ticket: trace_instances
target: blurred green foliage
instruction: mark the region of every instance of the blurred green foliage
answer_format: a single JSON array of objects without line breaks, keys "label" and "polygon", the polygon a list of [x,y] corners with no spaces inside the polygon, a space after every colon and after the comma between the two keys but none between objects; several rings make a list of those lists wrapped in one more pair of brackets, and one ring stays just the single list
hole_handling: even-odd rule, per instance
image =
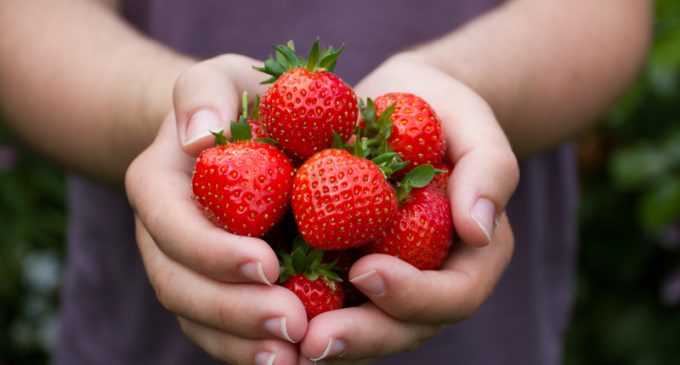
[{"label": "blurred green foliage", "polygon": [[576,303],[567,339],[566,365],[596,364],[601,365],[614,364],[649,365],[656,364],[680,364],[680,234],[680,2],[676,0],[662,0],[656,2],[655,36],[648,63],[634,86],[610,113],[598,130],[584,139],[581,150],[582,180],[580,249],[580,263]]},{"label": "blurred green foliage", "polygon": [[[649,61],[638,81],[611,112],[597,130],[584,138],[580,157],[582,164],[581,239],[577,294],[572,323],[567,334],[566,365],[613,364],[648,365],[680,364],[678,337],[680,333],[680,0],[659,0],[656,4],[655,38]],[[17,144],[0,121],[0,364],[46,364],[58,321],[57,313],[60,272],[64,257],[65,197],[63,175],[56,169]]]},{"label": "blurred green foliage", "polygon": [[47,364],[49,350],[54,340],[57,318],[59,280],[64,255],[65,199],[64,183],[62,174],[27,150],[12,143],[12,138],[0,120],[0,363],[15,364]]}]

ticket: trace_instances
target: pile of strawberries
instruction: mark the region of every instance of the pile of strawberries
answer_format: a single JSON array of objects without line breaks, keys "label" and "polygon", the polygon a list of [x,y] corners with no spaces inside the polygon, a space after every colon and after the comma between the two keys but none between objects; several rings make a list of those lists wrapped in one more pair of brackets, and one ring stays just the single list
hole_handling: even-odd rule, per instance
[{"label": "pile of strawberries", "polygon": [[238,121],[231,123],[231,142],[221,132],[214,133],[217,146],[204,150],[197,159],[192,181],[194,197],[211,220],[218,226],[233,234],[265,238],[276,250],[281,262],[280,284],[294,291],[304,303],[309,319],[325,311],[358,304],[365,298],[345,280],[351,265],[363,255],[377,253],[393,255],[420,269],[437,269],[443,264],[453,240],[453,224],[450,205],[445,193],[450,167],[442,161],[446,145],[441,124],[434,110],[418,96],[406,93],[390,93],[360,102],[352,88],[332,73],[342,49],[322,48],[315,42],[307,59],[300,57],[291,43],[274,47],[276,53],[257,69],[272,76],[264,82],[272,84],[262,97],[256,100],[253,114],[248,114],[248,97],[244,95],[243,112]]}]

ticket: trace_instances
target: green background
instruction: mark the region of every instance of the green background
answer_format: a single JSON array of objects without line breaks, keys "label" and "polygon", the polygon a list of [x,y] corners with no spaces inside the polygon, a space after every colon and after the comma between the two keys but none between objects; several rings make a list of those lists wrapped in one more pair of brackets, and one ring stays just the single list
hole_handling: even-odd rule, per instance
[{"label": "green background", "polygon": [[[655,37],[648,63],[634,86],[596,128],[582,137],[579,155],[581,179],[580,242],[577,294],[571,324],[566,337],[565,363],[569,365],[586,364],[633,364],[637,365],[680,364],[680,0],[665,0],[656,2]],[[64,256],[65,187],[62,173],[15,142],[4,125],[0,122],[0,365],[46,364],[58,324],[58,293]]]}]

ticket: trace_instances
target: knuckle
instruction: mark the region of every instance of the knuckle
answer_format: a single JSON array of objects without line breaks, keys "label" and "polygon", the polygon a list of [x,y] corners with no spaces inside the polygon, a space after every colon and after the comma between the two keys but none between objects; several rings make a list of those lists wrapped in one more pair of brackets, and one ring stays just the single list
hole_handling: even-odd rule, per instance
[{"label": "knuckle", "polygon": [[174,94],[176,97],[186,91],[190,91],[195,85],[197,80],[203,80],[207,77],[210,77],[214,72],[214,67],[207,60],[188,67],[182,71],[175,81],[174,90]]},{"label": "knuckle", "polygon": [[172,313],[179,314],[179,309],[176,302],[174,292],[171,287],[171,283],[174,281],[172,273],[164,273],[160,275],[155,275],[150,273],[150,280],[155,293],[157,299],[161,304],[165,308]]},{"label": "knuckle", "polygon": [[221,296],[218,295],[210,304],[212,312],[216,314],[216,318],[221,328],[227,328],[232,325],[237,317],[235,317],[239,314],[235,312],[230,304],[229,306],[230,301],[226,300]]},{"label": "knuckle", "polygon": [[400,298],[400,304],[395,308],[395,312],[394,314],[397,318],[407,320],[418,317],[422,313],[426,306],[426,302],[423,300],[419,300],[417,296],[409,296],[405,298]]}]

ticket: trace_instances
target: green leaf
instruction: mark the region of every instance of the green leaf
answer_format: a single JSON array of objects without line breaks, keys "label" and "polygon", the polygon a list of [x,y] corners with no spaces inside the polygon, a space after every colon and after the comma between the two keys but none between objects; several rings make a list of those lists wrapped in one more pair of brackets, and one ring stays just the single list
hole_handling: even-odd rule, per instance
[{"label": "green leaf", "polygon": [[276,146],[279,142],[271,138],[263,137],[255,139],[256,143],[257,142],[268,144],[274,146]]},{"label": "green leaf", "polygon": [[359,102],[360,113],[364,122],[365,128],[369,129],[376,129],[377,127],[376,116],[376,112],[373,100],[371,98],[367,98],[366,104],[361,98]]},{"label": "green leaf", "polygon": [[404,176],[401,182],[397,183],[397,198],[399,202],[403,202],[408,198],[408,194],[412,191],[413,188],[421,188],[430,183],[435,175],[435,169],[432,165],[427,164],[416,167]]},{"label": "green leaf", "polygon": [[318,67],[325,69],[330,72],[334,71],[337,64],[337,61],[344,48],[344,45],[337,50],[335,50],[330,46],[324,53],[323,57],[320,59]]},{"label": "green leaf", "polygon": [[218,146],[227,145],[229,142],[223,132],[225,131],[221,130],[217,132],[211,131],[209,132],[214,136],[215,140],[215,145]]},{"label": "green leaf", "polygon": [[295,51],[287,46],[280,45],[276,45],[275,48],[280,54],[282,54],[290,68],[298,67],[299,65],[299,57],[295,52]]},{"label": "green leaf", "polygon": [[311,72],[315,69],[320,56],[319,52],[318,37],[314,42],[312,47],[310,51],[309,57],[306,65],[306,69]]},{"label": "green leaf", "polygon": [[430,183],[435,175],[435,169],[432,165],[428,164],[424,164],[416,167],[412,170],[405,176],[403,181],[407,183],[411,186],[417,188],[421,188],[425,186]]},{"label": "green leaf", "polygon": [[333,271],[329,269],[321,269],[319,272],[320,274],[324,276],[328,279],[332,281],[338,282],[342,282],[342,280],[338,274]]},{"label": "green leaf", "polygon": [[662,180],[652,189],[643,194],[640,202],[639,213],[646,229],[653,231],[660,229],[672,222],[680,220],[680,175],[675,177]]},{"label": "green leaf", "polygon": [[324,255],[323,251],[319,249],[312,249],[308,254],[307,264],[306,266],[309,272],[310,271],[317,271],[321,265],[322,260]]},{"label": "green leaf", "polygon": [[341,136],[334,131],[333,132],[333,141],[332,148],[344,150],[346,147],[344,142]]},{"label": "green leaf", "polygon": [[307,257],[304,249],[299,249],[295,248],[291,254],[292,260],[292,266],[296,273],[303,273],[306,271]]},{"label": "green leaf", "polygon": [[318,279],[320,275],[320,273],[318,272],[307,272],[303,274],[309,279],[309,280],[314,281]]},{"label": "green leaf", "polygon": [[248,141],[252,139],[250,126],[247,121],[243,116],[240,116],[238,121],[230,121],[230,129],[233,141]]},{"label": "green leaf", "polygon": [[643,186],[664,176],[669,167],[669,161],[666,154],[663,153],[649,144],[639,144],[615,152],[610,163],[610,169],[614,182],[623,189],[631,189]]},{"label": "green leaf", "polygon": [[398,153],[394,152],[389,152],[380,155],[370,160],[373,162],[377,165],[379,166],[384,165],[393,161],[398,155]]},{"label": "green leaf", "polygon": [[380,115],[377,124],[381,126],[381,130],[385,125],[389,125],[391,131],[392,124],[391,126],[390,118],[396,107],[397,103],[395,102],[383,111]]}]

